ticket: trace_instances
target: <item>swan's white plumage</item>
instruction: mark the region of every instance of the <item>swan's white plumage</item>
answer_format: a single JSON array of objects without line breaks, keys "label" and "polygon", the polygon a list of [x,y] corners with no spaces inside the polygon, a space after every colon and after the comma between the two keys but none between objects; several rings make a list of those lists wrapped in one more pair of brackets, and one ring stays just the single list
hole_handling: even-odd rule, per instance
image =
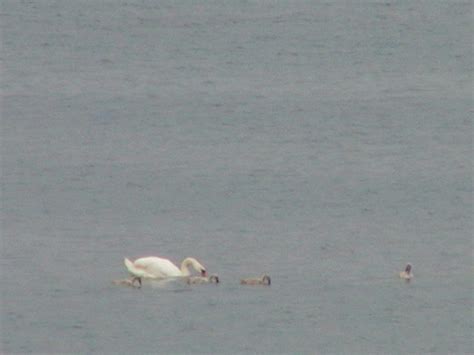
[{"label": "swan's white plumage", "polygon": [[151,256],[137,259],[133,262],[126,258],[124,260],[125,265],[130,274],[137,277],[154,279],[176,277],[186,276],[190,275],[188,268],[188,266],[192,266],[201,273],[205,273],[205,268],[193,258],[187,258],[183,261],[180,269],[169,260],[164,258]]}]

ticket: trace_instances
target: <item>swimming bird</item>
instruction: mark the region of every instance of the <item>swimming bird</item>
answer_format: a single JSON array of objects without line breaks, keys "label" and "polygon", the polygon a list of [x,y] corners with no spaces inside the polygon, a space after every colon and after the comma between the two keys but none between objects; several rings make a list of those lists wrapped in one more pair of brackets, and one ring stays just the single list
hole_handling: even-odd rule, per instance
[{"label": "swimming bird", "polygon": [[258,278],[249,278],[241,279],[240,283],[244,285],[271,285],[271,280],[269,276],[265,274]]},{"label": "swimming bird", "polygon": [[[121,285],[128,286],[136,288],[141,288],[142,283],[140,278],[138,277],[134,277],[130,279],[114,280],[111,282],[115,285]],[[135,281],[138,281],[138,285],[135,285]]]},{"label": "swimming bird", "polygon": [[206,276],[206,270],[204,266],[198,262],[195,258],[189,257],[183,260],[181,264],[181,268],[179,268],[168,259],[152,256],[148,257],[144,257],[137,259],[133,262],[126,258],[124,260],[125,265],[130,274],[139,280],[141,285],[141,278],[150,279],[159,279],[190,276],[189,266],[193,267],[196,271],[200,272],[201,276]]},{"label": "swimming bird", "polygon": [[413,274],[411,271],[412,270],[412,266],[409,262],[406,266],[404,271],[400,272],[399,277],[408,281],[413,278],[414,275]]},{"label": "swimming bird", "polygon": [[205,276],[191,276],[187,278],[186,282],[189,284],[200,284],[213,283],[218,284],[220,281],[218,275],[214,274],[211,275],[207,277]]}]

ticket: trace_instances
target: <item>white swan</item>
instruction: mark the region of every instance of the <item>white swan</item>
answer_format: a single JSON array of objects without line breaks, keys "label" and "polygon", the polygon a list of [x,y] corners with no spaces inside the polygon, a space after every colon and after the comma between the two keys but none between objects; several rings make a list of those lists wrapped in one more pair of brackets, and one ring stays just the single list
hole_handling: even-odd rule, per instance
[{"label": "white swan", "polygon": [[241,279],[240,283],[244,285],[271,285],[271,280],[269,276],[265,274],[258,278],[251,278]]},{"label": "white swan", "polygon": [[205,276],[191,276],[186,279],[187,284],[202,284],[213,283],[218,284],[220,281],[218,275],[214,274],[211,275],[207,277]]},{"label": "white swan", "polygon": [[409,262],[406,266],[405,270],[399,274],[400,278],[404,279],[404,280],[408,281],[414,277],[413,273],[411,272],[412,266]]},{"label": "white swan", "polygon": [[130,274],[141,281],[141,278],[150,279],[158,279],[189,276],[190,275],[189,266],[191,266],[197,271],[201,273],[201,276],[206,276],[206,269],[196,259],[189,257],[183,260],[180,269],[169,260],[164,258],[151,256],[137,259],[133,262],[126,258],[124,260],[125,265]]}]

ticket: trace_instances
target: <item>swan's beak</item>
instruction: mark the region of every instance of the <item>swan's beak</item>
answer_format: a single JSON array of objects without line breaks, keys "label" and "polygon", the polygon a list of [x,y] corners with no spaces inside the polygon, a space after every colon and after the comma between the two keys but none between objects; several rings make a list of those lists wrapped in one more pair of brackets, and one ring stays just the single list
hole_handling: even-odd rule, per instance
[{"label": "swan's beak", "polygon": [[201,269],[201,276],[205,277],[206,275],[206,270],[205,269]]}]

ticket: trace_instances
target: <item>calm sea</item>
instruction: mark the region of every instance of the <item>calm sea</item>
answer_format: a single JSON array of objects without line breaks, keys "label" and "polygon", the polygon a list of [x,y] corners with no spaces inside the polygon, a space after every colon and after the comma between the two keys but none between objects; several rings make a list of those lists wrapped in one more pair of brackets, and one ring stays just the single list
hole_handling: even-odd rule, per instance
[{"label": "calm sea", "polygon": [[[1,43],[1,353],[235,354],[239,353],[340,354],[473,353],[473,318],[472,31],[472,1],[312,1],[228,0],[210,1],[102,0],[52,1],[3,0],[0,9]],[[220,277],[221,285],[188,286],[181,282],[145,284],[141,290],[111,285],[113,279],[127,277],[122,257],[165,256],[177,263],[192,255]],[[238,279],[265,273],[272,277],[272,287],[243,287]],[[408,284],[396,275],[410,261],[416,278]]]}]

